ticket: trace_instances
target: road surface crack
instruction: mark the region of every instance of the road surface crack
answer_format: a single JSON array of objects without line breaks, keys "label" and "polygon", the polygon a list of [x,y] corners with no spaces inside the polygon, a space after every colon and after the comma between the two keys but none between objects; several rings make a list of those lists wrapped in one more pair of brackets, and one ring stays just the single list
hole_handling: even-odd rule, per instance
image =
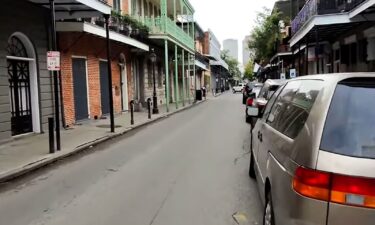
[{"label": "road surface crack", "polygon": [[155,221],[161,210],[164,206],[168,198],[172,192],[173,188],[176,183],[176,182],[175,180],[172,186],[171,186],[163,200],[161,204],[157,210],[155,214],[149,224],[150,225],[152,225]]}]

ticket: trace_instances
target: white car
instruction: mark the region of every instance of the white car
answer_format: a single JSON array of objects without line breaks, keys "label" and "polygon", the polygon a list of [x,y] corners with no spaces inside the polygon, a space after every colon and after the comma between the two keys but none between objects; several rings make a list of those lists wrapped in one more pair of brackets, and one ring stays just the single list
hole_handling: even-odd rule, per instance
[{"label": "white car", "polygon": [[235,86],[232,88],[233,92],[234,93],[238,92],[242,92],[243,89],[245,85],[244,83],[239,83],[239,84]]}]

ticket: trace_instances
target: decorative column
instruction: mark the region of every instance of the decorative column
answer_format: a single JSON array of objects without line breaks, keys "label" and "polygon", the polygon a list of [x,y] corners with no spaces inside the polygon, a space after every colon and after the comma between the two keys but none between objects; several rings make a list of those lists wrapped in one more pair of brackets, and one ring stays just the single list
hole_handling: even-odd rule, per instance
[{"label": "decorative column", "polygon": [[169,111],[169,107],[170,95],[169,91],[170,87],[169,78],[169,67],[168,46],[168,42],[165,38],[164,42],[165,54],[165,60],[164,58],[165,64],[165,76],[166,96],[166,109],[168,113]]},{"label": "decorative column", "polygon": [[176,109],[178,109],[178,105],[179,97],[178,92],[179,94],[178,81],[178,49],[176,44],[175,46],[175,75],[174,73],[175,77],[175,85],[174,89],[175,97]]},{"label": "decorative column", "polygon": [[186,92],[185,77],[185,52],[183,48],[182,50],[182,89],[183,87],[182,96],[182,101],[184,107],[185,105],[185,100]]},{"label": "decorative column", "polygon": [[188,54],[188,74],[186,79],[187,81],[187,90],[188,100],[189,104],[191,104],[190,93],[190,86],[191,82],[190,82],[191,66],[191,62],[190,60],[191,56],[192,55]]}]

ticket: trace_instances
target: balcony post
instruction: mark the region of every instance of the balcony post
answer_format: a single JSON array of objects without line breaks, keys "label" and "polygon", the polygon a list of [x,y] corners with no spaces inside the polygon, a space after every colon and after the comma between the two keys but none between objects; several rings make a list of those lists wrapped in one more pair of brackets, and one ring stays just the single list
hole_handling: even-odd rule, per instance
[{"label": "balcony post", "polygon": [[301,76],[301,43],[299,43],[298,46],[298,76]]},{"label": "balcony post", "polygon": [[145,18],[145,10],[144,6],[145,0],[141,0],[141,21],[144,22]]},{"label": "balcony post", "polygon": [[169,111],[169,106],[170,96],[169,89],[170,91],[169,74],[169,65],[168,48],[168,42],[166,38],[164,41],[165,59],[164,58],[165,67],[165,81],[166,91],[165,89],[166,95],[166,109],[168,113]]},{"label": "balcony post", "polygon": [[190,38],[190,19],[189,15],[191,14],[188,14],[187,17],[187,32]]},{"label": "balcony post", "polygon": [[173,0],[173,12],[174,14],[173,15],[175,23],[177,21],[177,17],[176,13],[177,15],[176,6],[176,0]]},{"label": "balcony post", "polygon": [[178,49],[176,43],[175,46],[175,74],[174,72],[175,78],[174,92],[175,96],[176,109],[178,109],[179,94],[177,93],[179,93],[178,86]]},{"label": "balcony post", "polygon": [[306,51],[305,58],[305,75],[308,75],[308,55],[309,45],[308,40],[309,42],[308,37],[306,34],[305,40],[306,44],[306,48],[305,53]]},{"label": "balcony post", "polygon": [[182,87],[183,85],[182,98],[183,106],[185,106],[185,100],[186,92],[185,77],[185,52],[183,48],[182,51]]},{"label": "balcony post", "polygon": [[316,26],[315,33],[316,43],[315,50],[316,64],[317,74],[320,74],[320,67],[319,63],[320,65],[319,56],[319,38],[318,29]]},{"label": "balcony post", "polygon": [[188,72],[186,80],[187,80],[187,90],[188,100],[189,104],[191,104],[190,93],[190,84],[191,84],[190,80],[191,68],[191,64],[190,60],[191,56],[192,55],[188,54]]}]

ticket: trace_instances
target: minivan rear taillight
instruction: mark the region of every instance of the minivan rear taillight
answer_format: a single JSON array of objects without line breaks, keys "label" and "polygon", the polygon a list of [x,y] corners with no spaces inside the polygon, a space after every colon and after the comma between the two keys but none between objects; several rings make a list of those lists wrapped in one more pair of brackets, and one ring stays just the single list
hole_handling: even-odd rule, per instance
[{"label": "minivan rear taillight", "polygon": [[293,180],[293,188],[297,193],[310,198],[341,204],[363,207],[375,208],[375,179],[356,177],[347,176],[330,173],[299,167],[296,171]]},{"label": "minivan rear taillight", "polygon": [[296,192],[304,196],[316,199],[327,201],[329,200],[329,193],[330,175],[329,173],[321,172],[304,168],[299,166],[296,171],[293,181],[293,187]]}]

